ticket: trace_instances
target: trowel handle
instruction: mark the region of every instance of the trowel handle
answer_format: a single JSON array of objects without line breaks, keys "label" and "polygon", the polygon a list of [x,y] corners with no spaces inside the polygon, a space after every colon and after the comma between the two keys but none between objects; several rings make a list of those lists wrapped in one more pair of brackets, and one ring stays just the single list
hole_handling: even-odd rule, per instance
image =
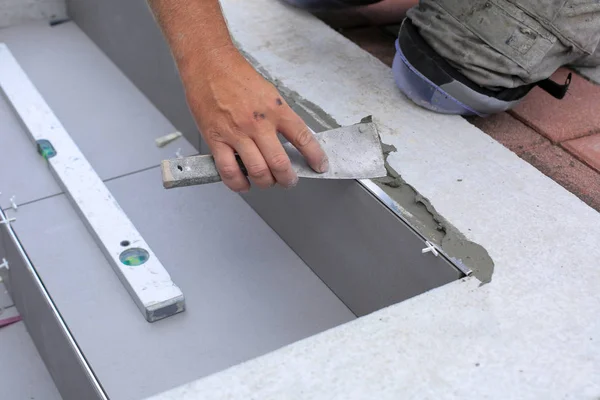
[{"label": "trowel handle", "polygon": [[[219,182],[222,180],[219,174],[212,155],[198,155],[162,161],[161,165],[163,185],[165,189],[169,189],[178,187],[198,185]],[[240,157],[236,153],[236,159],[243,173],[247,176],[247,171]]]}]

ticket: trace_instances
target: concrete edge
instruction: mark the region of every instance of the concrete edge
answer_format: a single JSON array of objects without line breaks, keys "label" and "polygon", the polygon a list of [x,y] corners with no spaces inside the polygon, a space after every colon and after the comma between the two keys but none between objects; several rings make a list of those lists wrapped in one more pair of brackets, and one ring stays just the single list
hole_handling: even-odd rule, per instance
[{"label": "concrete edge", "polygon": [[[452,224],[489,251],[498,269],[491,283],[483,286],[471,278],[453,283],[199,381],[192,382],[153,399],[227,398],[231,399],[300,397],[306,399],[343,399],[416,397],[455,398],[531,398],[572,396],[579,397],[599,396],[600,384],[591,378],[600,372],[600,327],[596,317],[600,302],[596,288],[600,281],[597,265],[600,249],[594,245],[600,235],[600,215],[581,201],[462,118],[432,114],[409,103],[396,89],[388,68],[350,42],[310,16],[268,0],[224,0],[223,4],[232,32],[244,49],[285,85],[321,107],[341,124],[351,124],[364,115],[373,114],[382,129],[382,139],[397,148],[387,161]],[[571,379],[576,368],[578,379]]]}]

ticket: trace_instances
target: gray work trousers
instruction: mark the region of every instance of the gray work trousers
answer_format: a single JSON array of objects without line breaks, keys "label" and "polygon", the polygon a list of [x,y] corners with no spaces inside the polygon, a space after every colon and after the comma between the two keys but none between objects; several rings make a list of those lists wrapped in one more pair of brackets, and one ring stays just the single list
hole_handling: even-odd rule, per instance
[{"label": "gray work trousers", "polygon": [[598,47],[600,39],[600,0],[422,0],[406,14],[419,29],[421,35],[432,48],[472,81],[489,88],[512,88],[536,82],[547,78],[560,67],[566,65],[595,66],[600,64],[600,51]]},{"label": "gray work trousers", "polygon": [[[514,88],[546,79],[560,67],[565,65],[592,66],[600,65],[600,0],[420,0],[419,4],[408,11],[408,16],[428,44],[464,75],[481,86],[489,88]],[[376,3],[381,0],[283,0],[298,6],[310,9],[328,9]]]}]

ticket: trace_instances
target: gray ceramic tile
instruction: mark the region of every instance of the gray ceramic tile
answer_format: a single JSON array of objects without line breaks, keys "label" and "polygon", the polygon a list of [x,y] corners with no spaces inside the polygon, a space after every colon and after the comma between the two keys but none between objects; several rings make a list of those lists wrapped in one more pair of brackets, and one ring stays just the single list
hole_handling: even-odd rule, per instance
[{"label": "gray ceramic tile", "polygon": [[220,184],[166,191],[158,183],[160,171],[156,168],[109,182],[108,187],[186,295],[187,311],[150,325],[145,321],[65,197],[61,195],[28,205],[19,210],[19,217],[13,226],[70,328],[111,399],[135,399],[145,397],[223,369],[353,319],[353,315],[240,197],[230,192]]},{"label": "gray ceramic tile", "polygon": [[[0,282],[0,311],[13,306],[13,302],[4,284],[5,283]],[[0,314],[0,318],[3,318],[2,314]],[[1,262],[1,257],[0,260]]]},{"label": "gray ceramic tile", "polygon": [[[154,138],[173,132],[175,128],[143,95],[73,22],[51,27],[47,23],[39,22],[0,30],[0,42],[5,42],[19,63],[102,179],[112,178],[158,165],[162,159],[174,157],[176,150],[181,147],[183,155],[195,154],[195,150],[183,137],[162,149],[155,146]],[[2,135],[7,147],[2,143],[3,154],[9,158],[8,163],[13,163],[15,158],[24,157],[35,150],[22,150],[22,139],[15,136],[23,136],[24,132],[14,127],[14,121],[6,121],[4,106],[2,106],[0,120]],[[20,175],[21,171],[11,168],[11,173],[22,180],[22,185],[49,186],[37,176],[32,180],[30,176]],[[28,192],[19,190],[18,197],[27,200]],[[45,192],[49,194],[57,189],[48,187]]]},{"label": "gray ceramic tile", "polygon": [[186,104],[183,87],[169,48],[145,0],[133,0],[129,1],[115,0],[67,0],[68,14],[73,20],[145,94],[186,136],[191,143],[198,147],[199,141],[198,130]]},{"label": "gray ceramic tile", "polygon": [[20,322],[0,329],[0,375],[0,391],[2,399],[21,400],[37,399],[42,400],[62,400],[28,333],[23,322]]},{"label": "gray ceramic tile", "polygon": [[33,143],[24,131],[5,98],[0,94],[0,193],[0,207],[5,208],[10,207],[9,199],[13,194],[17,203],[26,203],[46,196],[61,193],[61,189],[55,181],[44,160],[39,156]]}]

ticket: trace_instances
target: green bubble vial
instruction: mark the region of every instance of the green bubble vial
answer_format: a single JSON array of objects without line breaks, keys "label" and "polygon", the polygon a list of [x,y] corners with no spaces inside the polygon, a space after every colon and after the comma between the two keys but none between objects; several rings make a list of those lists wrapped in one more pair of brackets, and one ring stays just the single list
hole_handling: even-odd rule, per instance
[{"label": "green bubble vial", "polygon": [[43,139],[41,139],[36,141],[38,153],[47,160],[55,156],[56,156],[57,153],[55,149],[49,140]]},{"label": "green bubble vial", "polygon": [[121,253],[119,257],[121,262],[125,265],[130,266],[138,266],[144,264],[149,258],[149,253],[145,249],[139,248],[133,248],[125,250]]}]

